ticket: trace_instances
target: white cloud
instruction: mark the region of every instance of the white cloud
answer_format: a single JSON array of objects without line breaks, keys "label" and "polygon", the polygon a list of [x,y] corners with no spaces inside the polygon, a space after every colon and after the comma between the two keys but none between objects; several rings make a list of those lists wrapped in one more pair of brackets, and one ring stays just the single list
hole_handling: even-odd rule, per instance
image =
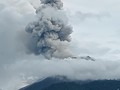
[{"label": "white cloud", "polygon": [[[29,81],[29,77],[35,77],[35,80],[38,79],[49,76],[58,74],[61,75],[65,75],[69,77],[69,78],[80,79],[110,79],[108,78],[114,79],[112,78],[120,79],[120,66],[119,68],[120,60],[119,62],[120,54],[120,46],[118,30],[120,29],[119,21],[120,11],[119,12],[120,5],[119,7],[120,1],[118,0],[91,0],[93,1],[87,0],[75,0],[73,1],[63,0],[64,4],[65,11],[68,13],[72,14],[72,16],[69,16],[70,22],[72,25],[74,29],[74,33],[72,35],[71,50],[76,56],[83,55],[89,55],[93,56],[98,59],[97,60],[96,62],[87,61],[75,60],[59,60],[54,59],[50,61],[46,60],[41,56],[39,56],[29,55],[25,54],[24,48],[21,41],[17,39],[20,34],[24,29],[27,24],[28,23],[34,19],[35,11],[33,7],[38,7],[39,5],[39,0],[34,1],[34,0],[4,0],[0,1],[0,35],[0,88],[5,88],[2,90],[16,90],[16,86],[20,86],[17,84],[23,85],[26,80],[31,82],[31,78]],[[96,19],[100,16],[101,16],[103,11],[104,12],[110,13],[110,17],[107,17],[103,15],[100,20]],[[84,14],[90,14],[89,18],[84,20],[84,22],[83,23],[79,17],[81,18],[85,15]],[[74,17],[75,13],[81,11],[83,14],[82,16]],[[22,40],[24,40],[24,37],[22,37]],[[97,18],[93,18],[94,16]]]},{"label": "white cloud", "polygon": [[[4,73],[7,73],[4,76],[0,75],[5,78],[0,78],[2,81],[1,88],[2,86],[3,90],[17,90],[13,88],[19,88],[24,84],[28,84],[37,80],[41,80],[42,79],[50,76],[61,75],[67,76],[69,79],[78,80],[85,80],[89,79],[93,80],[104,79],[119,79],[120,77],[120,71],[119,73],[120,65],[119,67],[120,61],[102,61],[97,60],[96,62],[90,61],[81,60],[69,59],[64,60],[54,59],[50,61],[51,60],[42,60],[38,59],[32,60],[34,59],[30,59],[28,60],[24,60],[18,61],[15,63],[10,64],[4,67],[2,70],[4,70]],[[20,84],[20,86],[18,85],[19,84]]]},{"label": "white cloud", "polygon": [[[11,62],[12,59],[15,58],[21,49],[22,48],[20,48],[22,44],[21,43],[23,42],[18,41],[18,35],[22,32],[20,31],[24,31],[24,29],[28,22],[31,22],[29,21],[33,20],[34,16],[34,10],[32,6],[29,6],[31,5],[27,2],[23,2],[20,2],[16,0],[12,1],[10,1],[8,0],[8,3],[7,0],[4,0],[2,3],[2,1],[0,2],[2,6],[2,8],[0,10],[0,18],[1,16],[0,21],[0,40],[1,44],[0,45],[0,57],[1,61],[0,65],[1,64],[4,62]],[[27,6],[22,9],[21,6],[23,4],[24,5]],[[10,59],[10,60],[7,60],[5,59]],[[13,5],[14,2],[14,7]],[[17,51],[18,53],[16,53]]]}]

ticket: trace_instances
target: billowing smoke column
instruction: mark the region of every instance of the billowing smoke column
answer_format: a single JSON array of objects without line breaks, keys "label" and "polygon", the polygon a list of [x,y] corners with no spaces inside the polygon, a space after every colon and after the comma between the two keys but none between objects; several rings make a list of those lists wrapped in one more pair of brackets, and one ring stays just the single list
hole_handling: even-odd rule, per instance
[{"label": "billowing smoke column", "polygon": [[29,24],[26,28],[26,32],[28,32],[30,36],[29,43],[28,42],[27,46],[30,52],[35,54],[36,55],[43,55],[48,59],[52,58],[50,57],[65,58],[72,56],[67,48],[68,46],[68,42],[72,41],[71,40],[70,35],[72,32],[72,27],[69,25],[68,24],[67,18],[62,9],[63,7],[63,2],[62,4],[61,0],[41,0],[41,7],[39,7],[36,11],[37,20]]}]

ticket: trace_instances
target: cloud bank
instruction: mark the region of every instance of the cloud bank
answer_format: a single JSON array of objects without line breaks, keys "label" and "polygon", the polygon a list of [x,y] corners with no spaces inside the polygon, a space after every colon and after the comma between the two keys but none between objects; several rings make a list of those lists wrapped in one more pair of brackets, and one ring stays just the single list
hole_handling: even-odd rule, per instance
[{"label": "cloud bank", "polygon": [[3,88],[3,90],[16,90],[19,88],[25,86],[23,85],[28,85],[37,81],[37,80],[41,80],[47,77],[49,77],[57,75],[65,76],[72,80],[97,80],[102,79],[100,80],[107,79],[119,79],[120,77],[120,71],[119,73],[120,65],[119,67],[120,61],[105,61],[99,60],[95,62],[91,61],[71,59],[62,60],[56,59],[51,60],[53,61],[42,59],[42,60],[33,58],[36,60],[31,59],[27,60],[18,61],[15,63],[4,66],[5,67],[1,70],[4,70],[4,73],[1,74],[1,88]]},{"label": "cloud bank", "polygon": [[[70,2],[67,0],[63,0],[66,11],[69,12],[75,13],[79,11],[84,13],[95,12],[92,14],[97,13],[101,11],[105,11],[110,13],[111,17],[107,18],[105,17],[101,17],[101,20],[96,19],[89,17],[91,19],[86,19],[82,23],[80,18],[76,20],[80,20],[81,23],[76,23],[79,21],[73,20],[75,21],[70,20],[74,18],[73,16],[69,16],[70,22],[67,22],[71,24],[72,24],[74,33],[73,31],[72,37],[73,39],[70,46],[69,46],[71,51],[77,56],[88,55],[92,56],[96,58],[96,62],[88,61],[71,59],[69,58],[64,60],[58,59],[53,58],[51,61],[47,60],[42,56],[36,56],[32,54],[26,54],[26,48],[23,43],[25,41],[27,33],[25,32],[25,28],[28,23],[33,21],[36,20],[35,15],[36,15],[34,6],[35,7],[39,7],[37,6],[41,5],[39,0],[38,1],[30,0],[5,0],[0,2],[0,56],[0,88],[4,90],[17,90],[21,87],[29,84],[49,76],[60,75],[64,75],[71,79],[84,80],[90,79],[94,80],[99,79],[120,79],[120,66],[119,68],[120,60],[119,62],[120,54],[119,37],[118,32],[120,28],[119,25],[119,10],[117,10],[115,6],[119,7],[120,2],[116,0],[107,1],[109,0],[104,1],[102,0],[100,6],[99,3],[93,0],[94,2],[88,4],[85,2],[90,2],[86,0],[75,0]],[[96,6],[92,8],[92,3]],[[59,4],[61,5],[56,8],[60,8],[62,4]],[[44,1],[43,1],[43,3],[48,3]],[[52,6],[57,6],[53,4],[52,4]],[[100,7],[104,7],[103,9]],[[114,1],[115,5],[113,3]],[[68,11],[66,10],[69,9]],[[92,17],[94,16],[93,14]]]}]

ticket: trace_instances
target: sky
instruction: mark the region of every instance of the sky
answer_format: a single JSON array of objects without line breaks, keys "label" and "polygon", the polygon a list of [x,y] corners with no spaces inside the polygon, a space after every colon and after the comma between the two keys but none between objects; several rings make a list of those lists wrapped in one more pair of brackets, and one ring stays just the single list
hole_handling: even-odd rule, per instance
[{"label": "sky", "polygon": [[[70,14],[69,15],[74,18],[72,18],[70,19],[74,28],[73,41],[76,40],[75,42],[79,43],[78,45],[77,43],[79,49],[83,51],[78,53],[86,54],[87,53],[100,56],[106,58],[104,57],[111,59],[109,58],[114,58],[119,59],[119,27],[120,29],[119,23],[119,19],[120,13],[118,9],[119,9],[119,5],[120,1],[118,0],[94,0],[90,1],[86,0],[75,0],[72,2],[67,3],[67,0],[64,6],[68,6]],[[114,52],[118,52],[117,54]],[[79,39],[77,38],[78,36],[79,38]]]},{"label": "sky", "polygon": [[119,17],[120,15],[119,7],[120,9],[120,1],[118,0],[70,0],[61,0],[64,4],[64,11],[67,15],[68,16],[69,24],[73,27],[72,40],[69,46],[68,47],[74,55],[75,56],[84,56],[88,55],[95,58],[96,60],[95,62],[80,60],[73,60],[69,58],[64,60],[62,60],[54,58],[50,61],[46,60],[43,56],[34,56],[36,55],[26,53],[26,49],[23,43],[24,43],[25,39],[24,35],[25,33],[25,28],[28,23],[34,21],[35,17],[35,8],[37,8],[41,5],[39,0],[4,0],[0,1],[0,89],[7,90],[18,90],[18,88],[49,76],[60,75],[64,75],[70,78],[70,79],[85,80],[90,79],[94,80],[99,79],[120,79],[120,54],[120,43],[119,39],[120,27],[119,23],[120,19]]}]

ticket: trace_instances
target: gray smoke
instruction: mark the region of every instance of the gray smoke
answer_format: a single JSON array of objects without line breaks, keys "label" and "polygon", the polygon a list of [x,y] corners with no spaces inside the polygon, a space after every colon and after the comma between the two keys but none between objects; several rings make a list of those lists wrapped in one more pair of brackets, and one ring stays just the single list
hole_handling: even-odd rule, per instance
[{"label": "gray smoke", "polygon": [[29,23],[29,24],[26,28],[26,32],[28,32],[30,37],[27,44],[27,47],[31,53],[34,53],[36,55],[43,55],[48,59],[52,58],[50,57],[64,58],[72,56],[67,47],[68,47],[68,42],[72,41],[71,40],[70,35],[72,32],[72,28],[68,23],[67,18],[63,10],[62,11],[63,6],[63,2],[62,4],[61,0],[41,0],[41,7],[39,7],[36,11],[37,20],[33,21],[35,22]]}]

